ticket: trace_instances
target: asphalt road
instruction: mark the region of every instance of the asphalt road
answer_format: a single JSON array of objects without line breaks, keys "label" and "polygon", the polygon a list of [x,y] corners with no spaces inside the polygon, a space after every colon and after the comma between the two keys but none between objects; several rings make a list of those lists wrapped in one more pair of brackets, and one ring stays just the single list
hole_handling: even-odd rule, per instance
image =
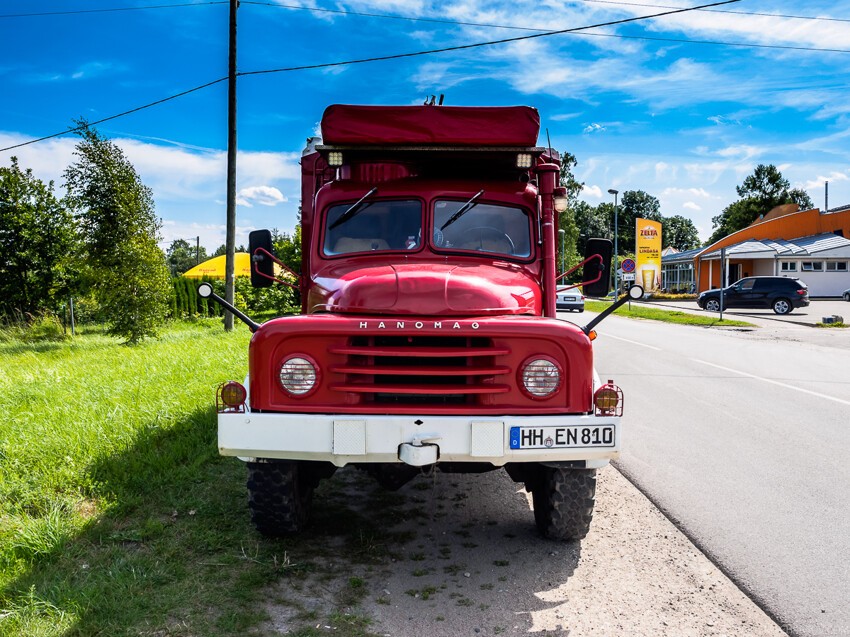
[{"label": "asphalt road", "polygon": [[[746,312],[767,326],[753,330],[719,330],[610,317],[597,327],[596,364],[603,380],[612,378],[624,389],[627,427],[624,453],[617,466],[752,598],[794,636],[850,635],[850,514],[847,491],[850,478],[845,452],[850,446],[850,372],[850,329],[821,330],[801,323],[803,312],[776,321],[772,313]],[[580,324],[588,321],[588,313],[561,315]],[[805,316],[818,317],[826,307],[817,303]]]}]

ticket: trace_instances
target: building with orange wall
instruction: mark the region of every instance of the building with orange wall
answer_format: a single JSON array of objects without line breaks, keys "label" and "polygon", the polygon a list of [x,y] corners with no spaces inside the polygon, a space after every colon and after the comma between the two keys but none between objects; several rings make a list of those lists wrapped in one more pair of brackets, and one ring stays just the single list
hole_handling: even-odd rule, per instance
[{"label": "building with orange wall", "polygon": [[697,292],[721,286],[721,249],[725,248],[728,279],[726,285],[748,276],[784,275],[802,279],[809,288],[810,296],[841,296],[842,292],[850,287],[850,205],[832,209],[826,212],[814,209],[800,211],[795,203],[775,208],[745,228],[693,253],[674,255],[664,258],[664,266],[681,268],[683,259],[691,259],[693,264],[692,274]]}]

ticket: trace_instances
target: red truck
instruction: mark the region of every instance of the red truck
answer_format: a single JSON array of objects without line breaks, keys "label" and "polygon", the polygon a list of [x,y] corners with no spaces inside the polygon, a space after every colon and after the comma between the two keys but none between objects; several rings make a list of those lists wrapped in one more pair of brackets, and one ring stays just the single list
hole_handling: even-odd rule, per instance
[{"label": "red truck", "polygon": [[[223,304],[252,328],[247,381],[223,383],[218,392],[219,452],[247,461],[250,514],[257,531],[270,537],[300,531],[307,522],[314,488],[338,467],[353,464],[367,471],[387,488],[398,488],[426,468],[461,473],[503,469],[533,494],[535,524],[544,536],[567,541],[587,535],[594,507],[596,470],[618,456],[622,437],[622,391],[610,381],[601,383],[593,368],[593,326],[628,298],[624,297],[584,327],[556,318],[556,210],[566,205],[566,191],[558,186],[560,160],[552,150],[538,147],[539,115],[530,107],[364,106],[332,105],[323,113],[321,144],[313,137],[302,157],[302,313],[257,324],[202,285],[200,293]],[[585,294],[604,297],[609,290],[611,242],[593,239],[584,264]],[[272,285],[275,275],[270,232],[257,230],[250,235],[253,286]]]}]

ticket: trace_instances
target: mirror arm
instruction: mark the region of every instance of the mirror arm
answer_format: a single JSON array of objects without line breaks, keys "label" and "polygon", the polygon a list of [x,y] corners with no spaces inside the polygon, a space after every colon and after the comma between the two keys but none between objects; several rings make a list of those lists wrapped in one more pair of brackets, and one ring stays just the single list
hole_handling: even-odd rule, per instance
[{"label": "mirror arm", "polygon": [[[599,260],[601,267],[602,263],[602,256],[598,254],[595,254],[588,257],[569,270],[563,273],[556,278],[556,283],[565,277],[571,274],[588,263],[593,260]],[[581,283],[562,288],[556,291],[562,292],[599,281],[602,275],[602,270],[605,268],[600,268],[600,273],[596,278],[588,281],[582,281]]]},{"label": "mirror arm", "polygon": [[260,325],[251,319],[242,312],[212,291],[212,287],[207,283],[202,283],[199,288],[203,285],[209,285],[210,293],[206,296],[199,294],[202,298],[208,298],[214,300],[226,310],[230,312],[248,326],[252,333],[254,333],[259,329]]},{"label": "mirror arm", "polygon": [[[630,294],[624,294],[611,305],[593,319],[585,326],[581,328],[585,334],[589,334],[592,329],[620,307],[629,301],[634,300]],[[642,296],[643,290],[640,288]],[[639,286],[635,286],[636,290]]]},{"label": "mirror arm", "polygon": [[[257,248],[251,256],[252,266],[255,273],[262,277],[281,284],[296,290],[300,290],[300,276],[283,263],[275,256],[271,253],[263,248]],[[297,284],[291,283],[266,274],[259,270],[258,261],[269,258],[282,269],[296,278]]]}]

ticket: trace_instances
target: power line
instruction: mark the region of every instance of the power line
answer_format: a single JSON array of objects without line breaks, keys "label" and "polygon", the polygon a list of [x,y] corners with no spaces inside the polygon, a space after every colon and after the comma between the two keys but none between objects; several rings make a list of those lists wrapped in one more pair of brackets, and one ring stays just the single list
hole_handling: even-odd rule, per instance
[{"label": "power line", "polygon": [[[366,17],[447,24],[466,26],[486,27],[536,31],[546,29],[536,29],[528,27],[524,27],[433,18],[414,17],[388,14],[380,14],[345,10],[282,4],[275,2],[267,2],[256,0],[240,0],[242,4],[299,10],[317,13],[330,13]],[[807,16],[753,12],[728,10],[708,8],[694,8],[690,10],[740,15],[764,17],[774,17],[790,19],[821,21],[850,22],[850,19],[815,16]],[[682,7],[644,3],[634,3],[611,0],[574,0],[583,2],[635,7],[670,9],[676,9]]]},{"label": "power line", "polygon": [[[446,19],[412,17],[399,15],[367,13],[333,9],[304,7],[252,0],[241,0],[241,4],[280,8],[374,18],[479,27],[538,32],[548,32],[545,28],[450,20]],[[574,35],[665,42],[766,49],[840,53],[850,53],[850,49],[844,49],[783,45],[773,45],[711,40],[696,40],[684,38],[671,38],[614,34],[590,33],[574,33]],[[705,9],[703,10],[742,15],[752,15],[814,20],[829,20],[843,22],[850,22],[850,20],[835,18],[822,18],[806,16],[794,16],[723,10]],[[633,6],[668,8],[664,5],[638,4],[621,2],[610,0],[579,0],[581,1]],[[294,67],[286,70],[300,70],[314,67]]]},{"label": "power line", "polygon": [[[237,76],[255,75],[339,66],[412,57],[500,44],[579,31],[594,28],[638,21],[695,10],[695,8],[682,8],[661,13],[624,19],[592,25],[529,35],[499,40],[417,52],[339,62],[246,72],[239,72]],[[224,77],[159,100],[90,123],[91,126],[122,117],[192,93],[229,79]],[[79,131],[84,127],[77,127],[0,149],[3,152]],[[703,7],[720,6],[737,2],[741,0],[723,0],[721,1],[701,6]]]},{"label": "power line", "polygon": [[120,12],[184,7],[192,7],[210,5],[228,4],[227,0],[215,0],[206,2],[143,6],[137,7],[123,7],[99,9],[77,10],[14,14],[0,14],[0,19],[5,18],[38,17],[83,14]]},{"label": "power line", "polygon": [[550,31],[528,35],[476,43],[415,52],[359,59],[342,62],[320,64],[243,72],[238,75],[255,75],[330,67],[406,58],[490,46],[564,34],[574,33],[585,30],[635,22],[687,12],[707,7],[720,6],[735,3],[741,0],[723,0],[721,1],[690,8],[683,8],[642,16],[610,21],[579,27]]},{"label": "power line", "polygon": [[769,45],[749,43],[739,43],[722,41],[700,40],[693,40],[681,38],[670,38],[646,36],[634,36],[618,34],[588,33],[577,33],[574,35],[581,36],[603,37],[614,38],[667,42],[724,46],[747,48],[771,49],[816,52],[850,53],[850,49],[841,49],[795,46],[791,45]]},{"label": "power line", "polygon": [[3,152],[69,134],[78,132],[83,130],[88,126],[92,126],[128,115],[178,98],[227,80],[229,77],[223,77],[156,101],[107,117],[88,123],[84,126],[73,127],[63,131],[0,149],[0,152]]},{"label": "power line", "polygon": [[[791,19],[822,21],[850,22],[850,19],[815,16],[806,16],[757,12],[751,12],[706,8],[701,8],[696,10],[717,13],[721,13],[765,17],[775,17]],[[574,0],[589,3],[607,4],[625,6],[660,8],[676,8],[673,6],[653,4],[624,2],[615,0]]]}]

